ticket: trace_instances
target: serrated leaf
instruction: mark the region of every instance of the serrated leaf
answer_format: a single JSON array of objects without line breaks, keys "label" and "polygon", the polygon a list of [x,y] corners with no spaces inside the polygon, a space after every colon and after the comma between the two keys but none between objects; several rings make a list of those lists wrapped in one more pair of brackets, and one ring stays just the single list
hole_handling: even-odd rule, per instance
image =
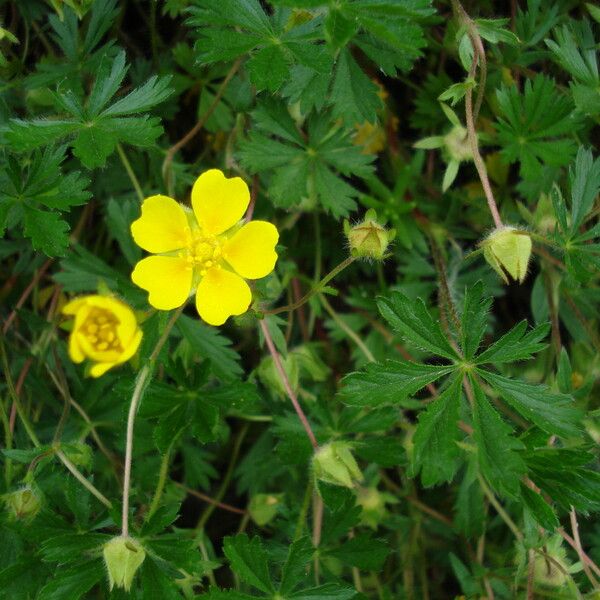
[{"label": "serrated leaf", "polygon": [[54,573],[52,578],[41,590],[38,596],[39,600],[78,600],[85,594],[99,581],[104,577],[105,572],[103,563],[99,560],[94,560],[81,564],[58,568]]},{"label": "serrated leaf", "polygon": [[229,347],[233,344],[215,328],[207,326],[196,319],[181,315],[177,322],[176,327],[184,338],[188,341],[195,353],[204,358],[211,361],[215,373],[224,380],[236,379],[242,372],[239,362],[240,358],[238,353]]},{"label": "serrated leaf", "polygon": [[223,547],[224,553],[230,561],[232,570],[245,582],[265,593],[272,594],[274,590],[269,573],[268,562],[268,556],[263,547],[259,537],[254,537],[251,539],[245,534],[237,534],[239,535],[225,537]]},{"label": "serrated leaf", "polygon": [[574,404],[571,396],[564,394],[550,392],[544,384],[534,385],[481,370],[480,374],[500,395],[507,403],[524,417],[548,433],[566,437],[570,437],[580,433],[579,421],[583,415]]},{"label": "serrated leaf", "polygon": [[402,405],[415,393],[430,383],[453,371],[454,367],[449,366],[425,365],[414,363],[395,361],[387,361],[383,363],[376,363],[368,365],[364,371],[350,374],[343,379],[343,387],[340,393],[343,401],[350,405],[376,407],[385,403],[389,403]]},{"label": "serrated leaf", "polygon": [[521,483],[521,496],[526,506],[540,526],[552,533],[559,525],[559,521],[552,507],[546,502],[542,496],[525,485]]},{"label": "serrated leaf", "polygon": [[497,364],[529,359],[538,352],[544,349],[548,345],[540,341],[546,338],[550,328],[550,325],[546,323],[539,325],[526,333],[527,329],[527,321],[523,320],[476,357],[474,362],[477,364],[492,363]]},{"label": "serrated leaf", "polygon": [[420,298],[415,301],[410,300],[400,292],[395,292],[388,298],[379,298],[377,304],[380,312],[396,332],[400,333],[405,339],[421,349],[451,360],[458,358],[456,353],[441,330],[439,322],[435,321]]},{"label": "serrated leaf", "polygon": [[412,470],[415,475],[420,472],[423,485],[429,487],[447,481],[451,481],[458,466],[459,449],[456,443],[458,439],[458,422],[462,393],[461,389],[462,383],[462,375],[455,375],[453,379],[448,386],[420,415],[413,439],[414,447],[412,457]]},{"label": "serrated leaf", "polygon": [[42,252],[51,257],[64,256],[69,245],[69,225],[56,212],[44,211],[28,206],[23,206],[23,231],[26,236],[30,238],[34,249]]},{"label": "serrated leaf", "polygon": [[301,582],[306,581],[308,566],[314,553],[314,549],[310,538],[306,536],[293,542],[289,547],[287,557],[283,567],[281,582],[279,588],[279,593],[283,595],[290,594]]},{"label": "serrated leaf", "polygon": [[379,571],[382,567],[390,551],[388,544],[384,541],[373,538],[370,534],[361,533],[350,539],[341,546],[337,548],[327,551],[327,555],[332,556],[342,561],[342,562],[364,570],[375,571]]},{"label": "serrated leaf", "polygon": [[520,479],[525,472],[525,464],[517,451],[523,449],[523,445],[517,439],[512,436],[512,428],[507,424],[503,420],[487,399],[479,384],[470,378],[474,397],[473,410],[474,439],[477,446],[478,461],[481,471],[492,487],[510,497],[518,498]]},{"label": "serrated leaf", "polygon": [[488,314],[492,303],[492,299],[488,297],[484,297],[484,284],[480,281],[473,286],[468,287],[465,294],[463,310],[461,317],[461,345],[465,360],[472,360],[479,347],[487,326]]}]

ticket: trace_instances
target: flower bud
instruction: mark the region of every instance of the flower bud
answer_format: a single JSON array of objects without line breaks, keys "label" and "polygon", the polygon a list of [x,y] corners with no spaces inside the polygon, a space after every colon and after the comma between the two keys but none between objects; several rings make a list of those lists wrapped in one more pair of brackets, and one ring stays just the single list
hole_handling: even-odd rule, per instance
[{"label": "flower bud", "polygon": [[320,480],[326,483],[352,488],[355,482],[362,480],[362,474],[350,450],[349,444],[339,441],[335,441],[321,447],[315,454],[313,458],[313,466],[315,477]]},{"label": "flower bud", "polygon": [[395,229],[388,230],[381,224],[377,222],[377,216],[374,210],[371,209],[366,213],[364,221],[352,227],[346,220],[344,227],[348,240],[352,256],[382,260],[390,243],[392,242],[395,236]]},{"label": "flower bud", "polygon": [[32,519],[39,511],[41,507],[41,497],[38,491],[30,486],[27,486],[5,495],[5,502],[8,510],[13,517],[17,519]]},{"label": "flower bud", "polygon": [[282,496],[281,494],[268,494],[260,493],[253,496],[249,505],[248,510],[251,517],[258,526],[263,526],[269,523],[276,515],[281,504]]},{"label": "flower bud", "polygon": [[108,574],[110,591],[115,585],[119,588],[123,588],[128,592],[130,589],[135,573],[144,561],[146,554],[142,545],[136,539],[126,536],[116,536],[104,545],[103,550],[104,559]]},{"label": "flower bud", "polygon": [[460,162],[472,160],[473,156],[472,148],[468,136],[467,130],[461,125],[455,125],[443,138],[444,147],[451,159]]},{"label": "flower bud", "polygon": [[360,487],[357,493],[357,504],[362,507],[361,523],[374,529],[376,529],[388,515],[386,504],[398,502],[394,496],[386,492],[379,492],[376,487]]},{"label": "flower bud", "polygon": [[526,276],[527,269],[532,247],[531,239],[527,232],[508,226],[495,229],[480,245],[483,249],[485,259],[507,284],[509,281],[507,275],[522,284]]}]

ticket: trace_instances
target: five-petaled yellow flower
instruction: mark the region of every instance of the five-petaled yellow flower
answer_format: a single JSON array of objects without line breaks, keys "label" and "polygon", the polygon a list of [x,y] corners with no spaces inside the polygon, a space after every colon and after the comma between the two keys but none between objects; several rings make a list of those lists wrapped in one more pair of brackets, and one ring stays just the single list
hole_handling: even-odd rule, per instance
[{"label": "five-petaled yellow flower", "polygon": [[125,362],[133,356],[138,348],[142,337],[142,333],[132,310],[126,303],[109,296],[89,295],[73,299],[62,308],[63,314],[75,317],[68,348],[70,358],[76,363],[81,363],[87,358],[93,362],[89,372],[92,377],[99,377],[109,369]]},{"label": "five-petaled yellow flower", "polygon": [[156,255],[145,258],[138,262],[131,276],[134,283],[149,292],[148,302],[159,310],[171,310],[184,304],[194,290],[196,290],[196,306],[201,319],[212,325],[222,325],[229,316],[242,314],[248,310],[252,299],[251,289],[244,279],[260,279],[273,271],[277,257],[275,250],[279,235],[275,225],[262,221],[241,222],[250,200],[249,188],[240,177],[226,178],[220,170],[212,169],[200,175],[193,186],[191,196],[192,211],[169,197],[161,195],[152,196],[143,200],[141,217],[132,223],[131,230],[135,242],[142,248]]}]

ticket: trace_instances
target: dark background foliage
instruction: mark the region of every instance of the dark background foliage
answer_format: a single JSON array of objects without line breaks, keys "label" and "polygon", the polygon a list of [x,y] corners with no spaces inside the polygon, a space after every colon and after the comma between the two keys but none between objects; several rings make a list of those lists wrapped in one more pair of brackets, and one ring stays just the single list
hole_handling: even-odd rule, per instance
[{"label": "dark background foliage", "polygon": [[[600,478],[597,461],[599,348],[598,307],[600,161],[595,158],[600,110],[597,56],[599,9],[591,3],[568,1],[465,2],[463,6],[425,0],[50,0],[0,0],[0,278],[4,511],[0,519],[0,596],[14,599],[141,598],[277,599],[580,598],[598,593]],[[141,253],[128,232],[144,197],[163,192],[187,204],[194,179],[204,170],[217,167],[251,186],[254,216],[274,222],[281,233],[277,270],[255,285],[253,310],[219,328],[208,327],[189,306],[171,330],[143,399],[135,427],[131,528],[148,553],[130,592],[108,589],[101,546],[119,532],[126,417],[137,373],[146,364],[171,315],[152,310],[129,276]],[[94,381],[67,357],[68,326],[59,310],[70,297],[85,293],[111,293],[132,304],[145,332],[140,352],[130,363]],[[475,122],[481,151],[503,221],[529,231],[534,248],[525,281],[504,285],[477,248],[493,226],[465,131],[465,94],[483,99]],[[311,465],[313,449],[289,401],[257,324],[263,318],[320,445],[341,443],[352,452],[363,474],[351,489],[316,480]],[[384,262],[355,261],[324,288],[318,282],[349,255],[343,222],[358,223],[370,207],[397,232]],[[483,40],[487,66],[470,75],[474,34]],[[108,500],[103,504],[69,472],[62,455]],[[295,311],[269,314],[311,292],[311,299]]]}]

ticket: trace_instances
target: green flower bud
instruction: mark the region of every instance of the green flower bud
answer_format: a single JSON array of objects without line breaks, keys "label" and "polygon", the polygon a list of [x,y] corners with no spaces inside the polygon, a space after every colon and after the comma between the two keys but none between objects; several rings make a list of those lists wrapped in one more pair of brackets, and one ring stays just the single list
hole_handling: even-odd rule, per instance
[{"label": "green flower bud", "polygon": [[136,539],[126,536],[116,536],[104,545],[103,550],[104,559],[108,574],[110,591],[115,585],[129,592],[135,573],[144,561],[146,553],[142,545]]},{"label": "green flower bud", "polygon": [[8,510],[14,519],[24,519],[29,520],[34,518],[41,508],[41,495],[37,490],[30,486],[25,487],[5,495],[5,502]]},{"label": "green flower bud", "polygon": [[451,159],[460,162],[472,160],[473,154],[467,131],[462,125],[455,125],[443,138],[444,147]]},{"label": "green flower bud", "polygon": [[354,482],[362,480],[362,474],[350,450],[349,444],[339,441],[335,441],[323,446],[316,452],[313,458],[313,468],[315,476],[317,479],[330,484],[353,488]]},{"label": "green flower bud", "polygon": [[75,443],[63,444],[62,449],[67,458],[77,466],[86,468],[90,467],[92,460],[92,450],[90,446],[82,442],[73,442]]},{"label": "green flower bud", "polygon": [[374,210],[371,209],[366,213],[364,221],[352,227],[347,221],[343,224],[347,236],[352,256],[382,260],[385,256],[386,250],[395,237],[395,229],[388,230],[377,221],[377,216]]},{"label": "green flower bud", "polygon": [[374,487],[360,487],[357,493],[357,504],[362,507],[361,523],[376,530],[380,523],[389,515],[385,504],[390,504],[397,503],[396,497],[386,492],[380,492]]},{"label": "green flower bud", "polygon": [[507,284],[509,281],[507,275],[522,284],[526,276],[527,269],[532,247],[531,239],[527,232],[508,226],[494,230],[480,245],[483,249],[485,259]]},{"label": "green flower bud", "polygon": [[264,526],[274,519],[277,513],[282,500],[283,494],[268,494],[260,493],[253,496],[248,507],[249,513],[251,517],[257,525]]}]

